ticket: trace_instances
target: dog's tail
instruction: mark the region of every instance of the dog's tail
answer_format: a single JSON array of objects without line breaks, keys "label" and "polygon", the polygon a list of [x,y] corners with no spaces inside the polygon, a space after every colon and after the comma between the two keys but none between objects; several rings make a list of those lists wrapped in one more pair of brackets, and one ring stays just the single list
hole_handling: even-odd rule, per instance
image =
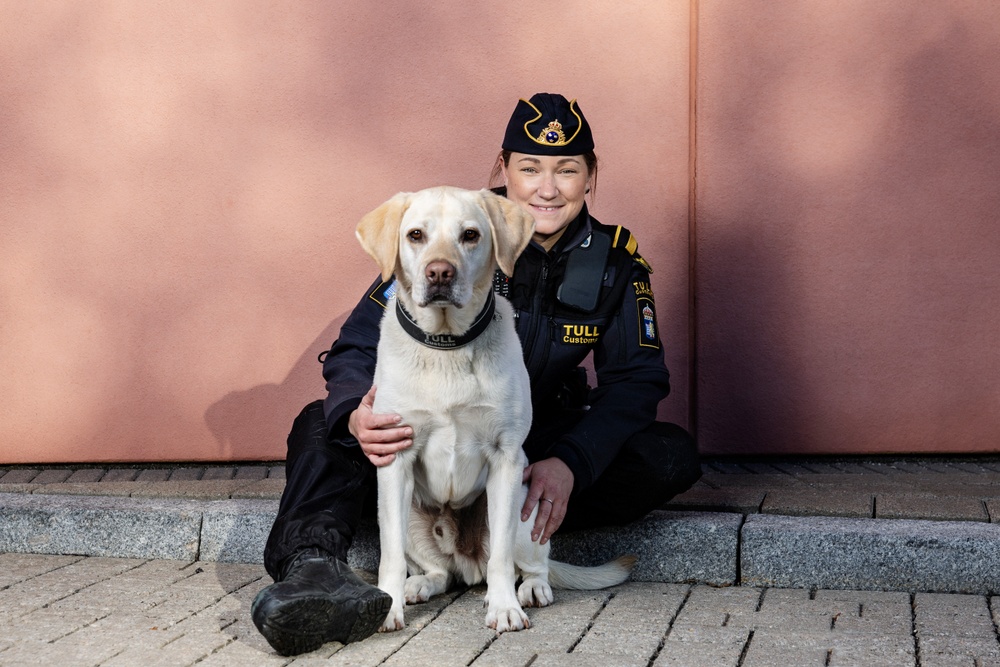
[{"label": "dog's tail", "polygon": [[637,556],[629,555],[624,555],[602,565],[590,567],[578,566],[552,560],[549,563],[549,582],[553,588],[573,590],[597,590],[623,583],[628,577],[637,560]]}]

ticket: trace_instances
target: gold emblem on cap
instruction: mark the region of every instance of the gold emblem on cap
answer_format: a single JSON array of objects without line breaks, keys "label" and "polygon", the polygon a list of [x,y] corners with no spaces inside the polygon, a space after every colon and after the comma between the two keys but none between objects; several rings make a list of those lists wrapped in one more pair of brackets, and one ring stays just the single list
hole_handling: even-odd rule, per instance
[{"label": "gold emblem on cap", "polygon": [[[533,135],[528,126],[542,119],[543,113],[528,100],[522,98],[519,100],[524,102],[536,112],[536,116],[524,124],[524,130],[529,139],[536,143],[547,146],[563,146],[572,142],[580,132],[583,126],[583,120],[575,108],[576,100],[574,99],[570,101],[569,105],[571,113],[576,117],[578,123],[573,135],[567,138],[562,130],[562,124],[557,120],[550,122],[546,128],[539,134],[537,138]],[[555,141],[550,141],[547,136],[551,132],[555,132]]]},{"label": "gold emblem on cap", "polygon": [[562,129],[562,125],[558,120],[554,120],[541,132],[536,140],[537,142],[555,146],[561,146],[567,143],[565,135]]}]

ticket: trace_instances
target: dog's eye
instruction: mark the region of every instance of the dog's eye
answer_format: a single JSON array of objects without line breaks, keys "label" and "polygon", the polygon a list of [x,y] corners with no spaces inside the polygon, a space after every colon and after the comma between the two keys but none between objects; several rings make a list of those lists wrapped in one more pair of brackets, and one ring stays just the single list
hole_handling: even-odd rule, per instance
[{"label": "dog's eye", "polygon": [[480,234],[477,230],[473,229],[468,229],[464,231],[462,239],[465,242],[475,242],[480,238]]},{"label": "dog's eye", "polygon": [[410,231],[407,235],[407,237],[411,242],[418,243],[423,241],[423,235],[422,231],[418,229],[415,229]]}]

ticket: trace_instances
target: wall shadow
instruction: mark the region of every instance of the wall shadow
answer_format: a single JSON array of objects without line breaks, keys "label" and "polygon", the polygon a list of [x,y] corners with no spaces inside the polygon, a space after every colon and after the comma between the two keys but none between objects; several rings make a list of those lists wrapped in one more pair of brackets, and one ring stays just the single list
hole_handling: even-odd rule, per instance
[{"label": "wall shadow", "polygon": [[699,442],[713,454],[840,454],[996,451],[998,355],[994,339],[1000,320],[994,305],[1000,297],[997,165],[1000,160],[1000,77],[992,66],[1000,52],[986,25],[995,24],[997,8],[981,6],[915,6],[902,2],[857,6],[856,12],[779,2],[738,9],[720,2],[703,4],[699,74],[697,328],[697,398]]},{"label": "wall shadow", "polygon": [[226,452],[261,452],[264,460],[284,460],[286,436],[295,417],[307,402],[324,398],[326,394],[322,377],[322,367],[318,360],[318,355],[332,346],[349,314],[345,313],[330,322],[300,356],[282,382],[277,384],[263,384],[246,390],[230,392],[209,407],[205,414],[205,421],[210,431]]}]

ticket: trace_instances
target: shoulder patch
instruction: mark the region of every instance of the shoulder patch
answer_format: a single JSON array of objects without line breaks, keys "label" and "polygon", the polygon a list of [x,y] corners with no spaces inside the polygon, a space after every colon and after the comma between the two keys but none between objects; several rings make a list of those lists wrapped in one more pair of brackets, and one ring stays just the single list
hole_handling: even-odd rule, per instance
[{"label": "shoulder patch", "polygon": [[369,298],[377,303],[385,309],[388,303],[395,295],[397,287],[395,279],[383,282],[376,286],[374,290],[369,294]]},{"label": "shoulder patch", "polygon": [[657,328],[654,302],[652,296],[652,292],[647,287],[648,296],[643,292],[637,291],[636,308],[638,320],[638,346],[659,349],[660,345]]},{"label": "shoulder patch", "polygon": [[637,241],[630,231],[619,225],[616,229],[612,245],[615,248],[622,248],[631,256],[633,260],[645,269],[648,273],[652,273],[653,269],[649,264],[637,251]]}]

